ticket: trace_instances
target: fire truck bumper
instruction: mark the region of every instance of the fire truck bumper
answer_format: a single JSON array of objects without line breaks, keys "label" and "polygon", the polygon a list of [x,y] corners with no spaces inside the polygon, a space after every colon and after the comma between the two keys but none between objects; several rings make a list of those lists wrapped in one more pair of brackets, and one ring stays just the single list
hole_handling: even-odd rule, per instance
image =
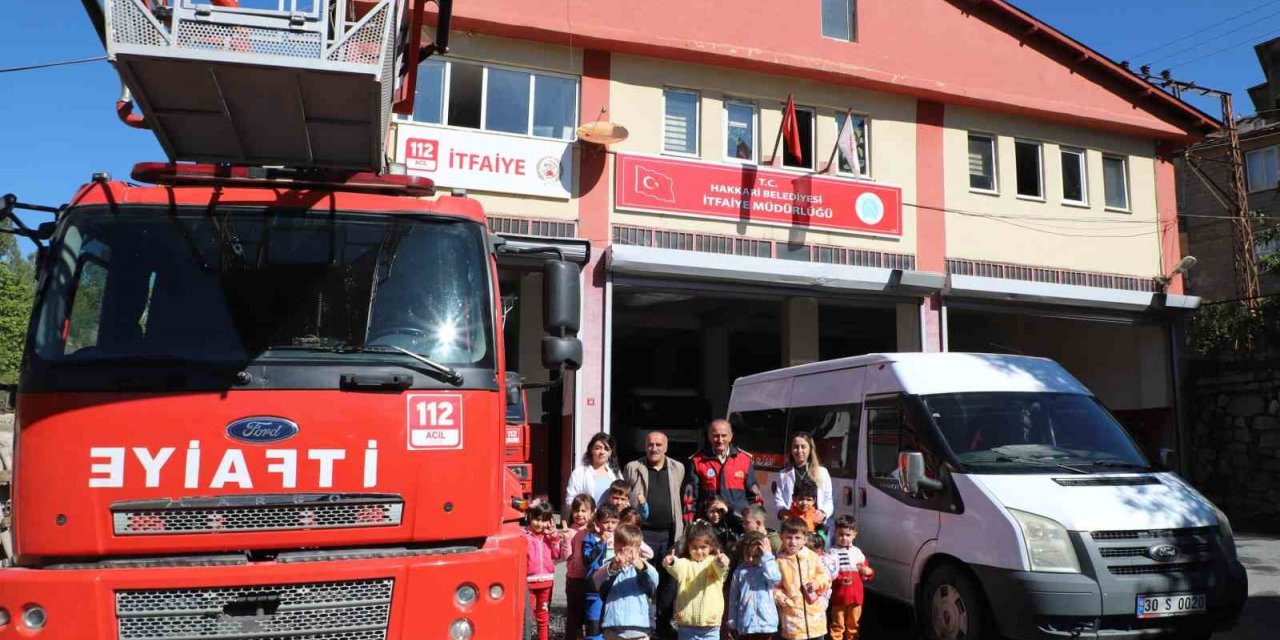
[{"label": "fire truck bumper", "polygon": [[298,635],[319,640],[365,640],[503,638],[514,640],[520,636],[525,596],[526,545],[512,526],[480,545],[428,549],[374,549],[289,552],[265,562],[203,557],[120,561],[37,569],[13,568],[0,570],[0,638],[103,640],[157,639],[198,637],[205,639]]}]

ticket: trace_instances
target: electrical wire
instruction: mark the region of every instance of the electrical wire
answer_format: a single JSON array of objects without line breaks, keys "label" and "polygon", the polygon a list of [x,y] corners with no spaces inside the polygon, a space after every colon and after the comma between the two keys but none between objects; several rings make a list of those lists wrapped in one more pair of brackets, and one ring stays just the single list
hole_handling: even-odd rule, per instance
[{"label": "electrical wire", "polygon": [[1163,49],[1168,46],[1199,34],[1203,33],[1223,24],[1230,22],[1240,17],[1278,3],[1280,3],[1280,0],[1271,0],[1214,23],[1205,26],[1197,30],[1184,35],[1176,37],[1157,46],[1129,56],[1129,59],[1137,59],[1144,55]]},{"label": "electrical wire", "polygon": [[98,56],[96,57],[72,60],[59,61],[22,66],[5,68],[0,68],[0,73],[5,73],[45,69],[49,68],[79,64],[93,62],[105,61],[107,56]]},{"label": "electrical wire", "polygon": [[1166,63],[1164,66],[1171,68],[1182,67],[1214,57],[1243,46],[1250,46],[1256,43],[1272,39],[1280,34],[1276,31],[1276,27],[1272,26],[1265,32],[1257,34],[1206,54],[1190,58],[1185,60]]},{"label": "electrical wire", "polygon": [[1280,11],[1276,11],[1260,17],[1250,22],[1228,30],[1209,38],[1203,40],[1197,43],[1147,61],[1147,64],[1153,64],[1171,58],[1176,58],[1185,53],[1192,51],[1210,43],[1215,42],[1246,29],[1255,27],[1263,21],[1280,15]]}]

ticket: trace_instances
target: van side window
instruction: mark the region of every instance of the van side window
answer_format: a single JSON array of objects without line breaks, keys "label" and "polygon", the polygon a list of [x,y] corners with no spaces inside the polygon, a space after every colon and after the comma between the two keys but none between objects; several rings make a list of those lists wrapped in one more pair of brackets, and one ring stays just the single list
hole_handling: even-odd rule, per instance
[{"label": "van side window", "polygon": [[789,410],[789,426],[787,442],[790,443],[790,434],[807,431],[813,437],[820,461],[834,475],[850,478],[857,477],[858,432],[861,409],[861,404],[840,404],[822,406],[794,407]]},{"label": "van side window", "polygon": [[921,436],[913,412],[906,410],[901,398],[885,398],[867,402],[868,444],[868,469],[871,482],[880,488],[897,492],[898,483],[897,464],[899,452],[914,451],[923,453],[926,461],[926,473],[933,476],[937,469],[936,458],[928,444]]},{"label": "van side window", "polygon": [[733,444],[751,454],[758,468],[780,468],[785,462],[784,450],[787,425],[787,411],[783,409],[769,409],[756,411],[736,412],[732,413],[729,418],[733,431]]}]

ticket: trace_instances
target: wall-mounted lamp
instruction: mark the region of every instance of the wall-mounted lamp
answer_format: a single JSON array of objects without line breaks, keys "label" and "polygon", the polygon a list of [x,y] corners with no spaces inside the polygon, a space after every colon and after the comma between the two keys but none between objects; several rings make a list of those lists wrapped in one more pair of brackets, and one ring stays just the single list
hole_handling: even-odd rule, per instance
[{"label": "wall-mounted lamp", "polygon": [[1158,275],[1153,278],[1156,284],[1162,288],[1167,287],[1171,280],[1175,277],[1186,272],[1198,262],[1194,256],[1188,255],[1181,259],[1179,263],[1166,275]]}]

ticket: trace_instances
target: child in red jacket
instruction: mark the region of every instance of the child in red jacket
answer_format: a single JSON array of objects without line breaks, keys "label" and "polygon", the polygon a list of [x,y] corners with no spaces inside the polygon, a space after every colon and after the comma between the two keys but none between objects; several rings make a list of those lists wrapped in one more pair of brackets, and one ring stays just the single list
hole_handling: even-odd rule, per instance
[{"label": "child in red jacket", "polygon": [[857,640],[864,596],[863,582],[874,578],[874,572],[867,563],[864,555],[853,543],[857,535],[857,523],[851,516],[843,515],[836,519],[834,527],[835,535],[831,546],[824,559],[833,577],[830,604],[830,640]]},{"label": "child in red jacket", "polygon": [[544,501],[538,501],[531,504],[526,513],[528,526],[522,531],[527,544],[528,560],[528,587],[532,602],[539,640],[548,640],[549,632],[549,602],[551,598],[555,574],[555,562],[561,558],[561,540],[553,520],[553,512],[550,504]]}]

